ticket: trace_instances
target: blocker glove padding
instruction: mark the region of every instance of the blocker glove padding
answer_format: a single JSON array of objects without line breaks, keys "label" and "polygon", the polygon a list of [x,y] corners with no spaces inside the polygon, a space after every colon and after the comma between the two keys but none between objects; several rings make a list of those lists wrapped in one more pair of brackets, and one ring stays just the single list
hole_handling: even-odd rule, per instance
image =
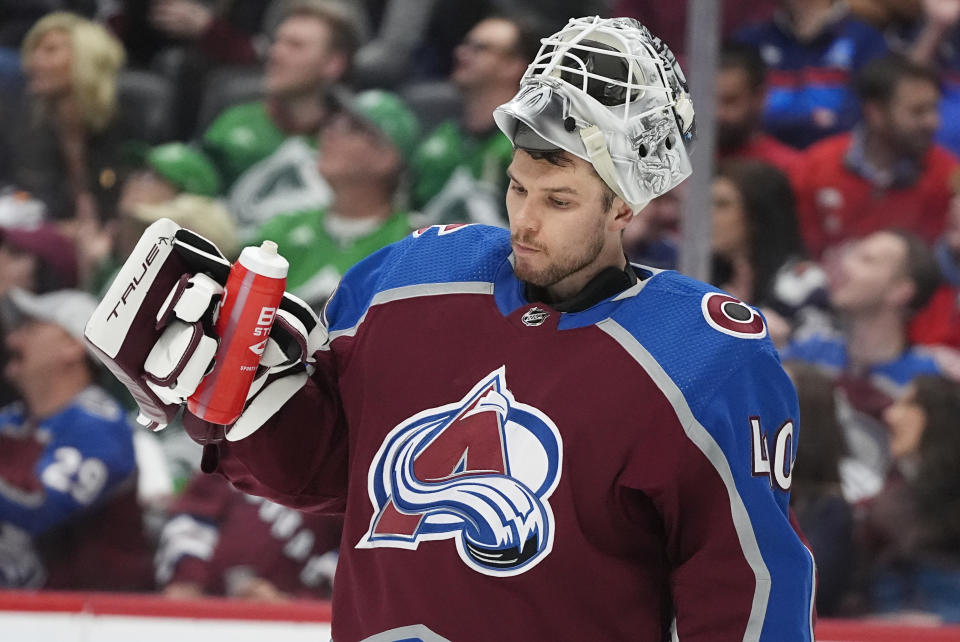
[{"label": "blocker glove padding", "polygon": [[[219,339],[213,331],[231,265],[215,245],[203,237],[167,219],[160,219],[147,229],[86,325],[85,337],[92,350],[131,392],[144,416],[156,430],[170,422],[213,365]],[[326,330],[307,304],[286,292],[278,311],[243,413],[234,425],[226,429],[226,439],[234,441],[249,435],[274,414],[308,379],[314,352],[326,341]]]}]

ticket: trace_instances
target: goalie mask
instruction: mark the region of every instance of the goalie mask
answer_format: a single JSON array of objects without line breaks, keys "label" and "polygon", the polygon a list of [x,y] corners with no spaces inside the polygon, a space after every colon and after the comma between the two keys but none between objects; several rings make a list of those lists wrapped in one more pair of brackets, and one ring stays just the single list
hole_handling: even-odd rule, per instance
[{"label": "goalie mask", "polygon": [[494,110],[495,122],[517,147],[534,150],[562,149],[590,162],[607,185],[630,206],[635,214],[654,198],[666,192],[684,180],[692,171],[686,148],[694,135],[694,112],[683,73],[669,48],[635,19],[587,17],[571,19],[563,29],[542,41],[542,47],[522,78],[519,92],[512,100]]}]

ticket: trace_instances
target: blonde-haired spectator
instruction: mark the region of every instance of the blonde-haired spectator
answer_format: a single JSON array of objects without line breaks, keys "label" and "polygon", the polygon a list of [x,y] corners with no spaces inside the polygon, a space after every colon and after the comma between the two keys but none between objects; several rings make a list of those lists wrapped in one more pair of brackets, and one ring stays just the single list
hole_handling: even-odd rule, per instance
[{"label": "blonde-haired spectator", "polygon": [[[42,17],[27,33],[22,46],[22,63],[26,78],[25,94],[6,106],[12,113],[2,114],[6,126],[0,141],[0,152],[9,166],[0,168],[0,182],[13,184],[34,194],[46,204],[48,215],[54,218],[75,218],[80,221],[94,221],[109,215],[116,192],[120,141],[124,140],[117,98],[117,78],[126,61],[122,44],[102,26],[81,16],[66,12],[55,12]],[[4,96],[4,101],[10,103],[12,97]]]},{"label": "blonde-haired spectator", "polygon": [[[116,109],[116,78],[126,59],[122,44],[101,25],[69,12],[54,12],[39,20],[26,35],[22,48],[22,59],[27,72],[31,77],[31,88],[46,102],[55,105],[66,95],[72,95],[80,120],[93,131],[99,131],[106,127],[114,117]],[[63,72],[68,70],[70,75],[68,85]]]}]

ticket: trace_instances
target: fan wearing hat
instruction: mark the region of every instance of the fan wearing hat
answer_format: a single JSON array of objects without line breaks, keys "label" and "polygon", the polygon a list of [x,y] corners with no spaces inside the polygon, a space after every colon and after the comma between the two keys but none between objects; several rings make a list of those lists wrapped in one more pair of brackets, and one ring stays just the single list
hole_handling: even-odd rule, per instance
[{"label": "fan wearing hat", "polygon": [[[78,260],[74,243],[53,225],[46,224],[35,227],[0,227],[0,297],[15,287],[35,292],[44,292],[67,287],[76,287],[78,280]],[[0,406],[12,401],[18,396],[6,381],[0,380]],[[0,343],[0,369],[6,363],[7,357],[5,348]]]},{"label": "fan wearing hat", "polygon": [[166,202],[181,194],[190,194],[213,199],[220,191],[221,182],[217,170],[202,151],[178,141],[153,147],[134,151],[132,165],[124,179],[118,204],[118,212],[120,220],[130,217],[138,206],[145,204],[157,204]]},{"label": "fan wearing hat", "polygon": [[46,224],[35,227],[0,227],[0,296],[13,287],[20,287],[32,291],[43,292],[77,285],[78,274],[77,255],[74,243],[53,225]]},{"label": "fan wearing hat", "polygon": [[277,242],[281,252],[290,262],[287,289],[318,309],[332,293],[344,272],[362,258],[408,234],[411,226],[407,212],[397,207],[405,184],[407,162],[417,142],[420,130],[415,114],[394,94],[380,90],[369,90],[352,97],[341,98],[341,110],[321,132],[318,145],[324,150],[317,160],[319,173],[332,189],[333,201],[329,208],[310,209],[277,216],[260,227],[256,233],[257,242],[267,239]]},{"label": "fan wearing hat", "polygon": [[211,197],[217,196],[221,188],[220,176],[213,164],[203,152],[189,145],[178,142],[172,142],[150,148],[144,153],[141,159],[142,170],[152,172],[155,178],[166,182],[171,190],[175,193],[183,192]]},{"label": "fan wearing hat", "polygon": [[[84,276],[83,282],[90,291],[100,291],[112,278],[120,264],[126,258],[147,225],[158,216],[148,208],[165,205],[183,194],[185,202],[173,208],[182,215],[209,209],[217,209],[215,226],[222,226],[220,219],[227,215],[215,200],[221,189],[221,179],[215,167],[204,153],[192,146],[177,141],[152,147],[130,149],[129,165],[121,186],[117,207],[117,219],[115,231],[105,227],[81,241],[81,271]],[[193,228],[194,224],[204,226],[206,217],[202,216],[195,220],[184,220],[180,217],[171,215],[183,226]],[[220,239],[228,243],[222,247],[229,251],[230,244],[225,237]]]},{"label": "fan wearing hat", "polygon": [[[18,391],[21,400],[0,410],[0,542],[0,587],[41,587],[65,590],[145,590],[151,588],[151,555],[142,528],[142,517],[136,497],[136,467],[132,430],[120,405],[95,383],[95,369],[82,340],[84,325],[96,306],[96,299],[80,290],[61,290],[39,295],[13,288],[4,299],[8,327],[3,340],[9,356],[3,373]],[[11,550],[11,542],[17,542],[21,554]]]}]

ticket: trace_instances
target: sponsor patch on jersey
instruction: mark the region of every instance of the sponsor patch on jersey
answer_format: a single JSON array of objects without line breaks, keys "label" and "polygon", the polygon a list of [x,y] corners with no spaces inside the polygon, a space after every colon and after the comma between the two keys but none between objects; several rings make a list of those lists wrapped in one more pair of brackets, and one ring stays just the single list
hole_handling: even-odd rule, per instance
[{"label": "sponsor patch on jersey", "polygon": [[706,320],[711,327],[725,334],[746,339],[761,339],[767,336],[767,329],[763,319],[757,311],[734,297],[720,292],[712,292],[704,295],[701,302],[701,309]]},{"label": "sponsor patch on jersey", "polygon": [[506,384],[505,366],[484,377],[459,401],[420,412],[391,429],[373,460],[368,473],[368,493],[374,509],[369,529],[355,547],[417,549],[421,542],[453,539],[462,562],[477,572],[496,577],[507,577],[525,572],[547,557],[552,549],[555,522],[549,500],[560,478],[563,444],[555,424],[541,410],[516,401]]}]

